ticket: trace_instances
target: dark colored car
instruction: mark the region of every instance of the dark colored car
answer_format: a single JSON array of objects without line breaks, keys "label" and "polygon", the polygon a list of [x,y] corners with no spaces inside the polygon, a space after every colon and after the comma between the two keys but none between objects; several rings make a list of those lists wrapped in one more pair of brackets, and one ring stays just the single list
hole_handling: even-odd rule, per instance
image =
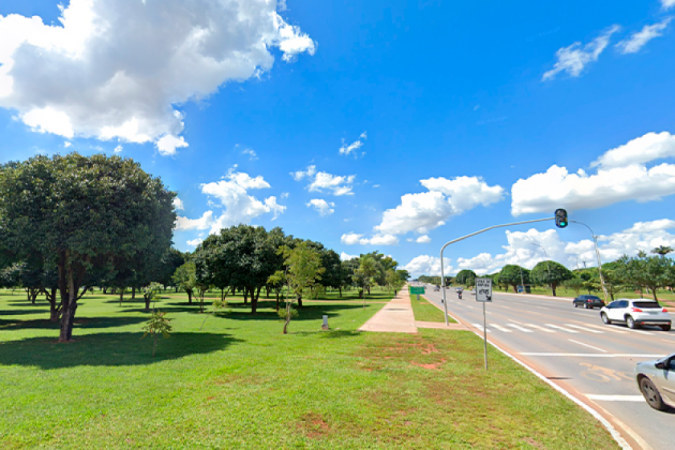
[{"label": "dark colored car", "polygon": [[587,309],[592,309],[595,307],[603,308],[605,304],[603,300],[596,296],[590,295],[581,295],[573,300],[573,304],[575,308],[582,306]]}]

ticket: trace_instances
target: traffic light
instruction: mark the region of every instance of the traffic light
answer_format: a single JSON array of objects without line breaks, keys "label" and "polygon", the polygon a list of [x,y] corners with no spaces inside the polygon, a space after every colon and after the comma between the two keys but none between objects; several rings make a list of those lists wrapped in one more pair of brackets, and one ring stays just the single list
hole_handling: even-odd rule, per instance
[{"label": "traffic light", "polygon": [[555,218],[556,226],[560,228],[564,228],[568,226],[567,210],[563,209],[557,209],[555,212]]}]

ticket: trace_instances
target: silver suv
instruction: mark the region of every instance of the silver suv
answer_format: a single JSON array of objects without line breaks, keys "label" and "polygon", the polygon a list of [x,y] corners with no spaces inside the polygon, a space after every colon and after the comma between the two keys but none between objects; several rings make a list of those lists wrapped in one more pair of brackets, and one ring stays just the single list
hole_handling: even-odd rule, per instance
[{"label": "silver suv", "polygon": [[675,353],[659,360],[638,363],[635,369],[636,380],[643,395],[648,404],[653,408],[660,410],[667,410],[669,406],[675,408]]},{"label": "silver suv", "polygon": [[634,329],[646,325],[660,326],[665,331],[670,331],[672,322],[668,311],[657,302],[653,300],[645,299],[619,299],[610,303],[601,309],[600,314],[602,321],[606,324],[610,324],[614,322],[620,322],[625,323],[629,328]]}]

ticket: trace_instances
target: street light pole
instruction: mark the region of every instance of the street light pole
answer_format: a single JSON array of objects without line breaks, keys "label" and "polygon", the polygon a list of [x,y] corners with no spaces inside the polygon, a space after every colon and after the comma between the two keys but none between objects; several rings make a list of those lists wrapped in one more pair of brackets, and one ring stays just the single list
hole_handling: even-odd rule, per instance
[{"label": "street light pole", "polygon": [[569,221],[572,223],[576,223],[585,226],[590,231],[595,245],[595,249],[597,261],[600,280],[603,291],[605,303],[608,303],[608,299],[609,297],[607,289],[604,280],[601,269],[601,261],[599,249],[597,241],[597,237],[591,228],[587,224],[577,221]]},{"label": "street light pole", "polygon": [[[533,223],[554,220],[555,217],[546,218],[505,224],[497,225],[492,226],[467,235],[448,242],[442,247],[440,252],[441,270],[441,279],[444,280],[444,264],[443,253],[446,247],[452,244],[488,231],[497,228]],[[446,293],[446,289],[442,289],[443,295],[443,300],[445,316],[445,322],[446,326],[449,324],[448,315]]]}]

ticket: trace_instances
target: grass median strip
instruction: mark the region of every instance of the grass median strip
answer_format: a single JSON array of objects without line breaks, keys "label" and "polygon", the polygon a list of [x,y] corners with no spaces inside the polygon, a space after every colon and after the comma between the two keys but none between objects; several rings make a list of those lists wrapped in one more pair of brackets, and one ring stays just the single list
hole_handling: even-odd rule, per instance
[{"label": "grass median strip", "polygon": [[[445,322],[444,312],[442,311],[436,306],[428,301],[424,296],[420,295],[420,301],[417,300],[417,295],[410,295],[411,302],[415,318],[416,321],[429,322]],[[456,323],[456,321],[449,316],[449,323]]]},{"label": "grass median strip", "polygon": [[[195,305],[187,305],[182,295],[168,297],[156,305],[172,319],[173,335],[158,342],[156,358],[152,358],[150,339],[141,340],[141,327],[148,318],[141,301],[126,301],[121,308],[115,296],[86,296],[80,306],[72,344],[56,344],[58,325],[50,323],[44,300],[34,306],[21,297],[0,295],[0,393],[0,449],[37,448],[172,448],[181,449],[226,448],[388,449],[523,448],[616,448],[608,433],[589,415],[497,351],[490,350],[491,372],[483,371],[482,342],[470,331],[421,330],[417,335],[386,333],[361,333],[356,330],[384,304],[323,303],[307,304],[290,326],[290,334],[284,336],[272,302],[262,299],[258,315],[252,316],[237,297],[229,300],[231,312],[206,318]],[[320,331],[321,316],[328,315],[331,332]]]}]

